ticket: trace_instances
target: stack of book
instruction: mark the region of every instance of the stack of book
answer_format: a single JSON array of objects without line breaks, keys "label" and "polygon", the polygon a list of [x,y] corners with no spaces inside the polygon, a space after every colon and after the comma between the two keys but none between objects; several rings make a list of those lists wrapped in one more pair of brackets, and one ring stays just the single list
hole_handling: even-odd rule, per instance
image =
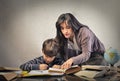
[{"label": "stack of book", "polygon": [[9,81],[17,77],[17,73],[13,72],[16,71],[21,70],[18,68],[6,67],[0,67],[0,81]]}]

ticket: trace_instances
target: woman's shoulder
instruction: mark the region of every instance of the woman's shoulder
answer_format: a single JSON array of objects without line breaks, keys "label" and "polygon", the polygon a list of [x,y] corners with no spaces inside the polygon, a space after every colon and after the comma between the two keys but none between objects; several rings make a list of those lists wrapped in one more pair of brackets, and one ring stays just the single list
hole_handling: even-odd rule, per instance
[{"label": "woman's shoulder", "polygon": [[90,29],[87,27],[82,27],[81,29],[80,27],[79,33],[86,33],[90,32]]},{"label": "woman's shoulder", "polygon": [[82,31],[89,30],[89,27],[85,26],[84,26],[79,29]]}]

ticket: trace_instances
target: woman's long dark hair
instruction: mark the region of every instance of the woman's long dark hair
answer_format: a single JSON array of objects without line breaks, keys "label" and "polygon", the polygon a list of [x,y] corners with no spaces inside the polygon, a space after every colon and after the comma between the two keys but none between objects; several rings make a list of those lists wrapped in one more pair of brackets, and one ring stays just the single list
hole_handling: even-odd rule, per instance
[{"label": "woman's long dark hair", "polygon": [[62,33],[61,30],[60,24],[66,21],[67,21],[68,25],[71,27],[75,34],[79,31],[79,29],[83,27],[84,26],[85,28],[85,25],[81,24],[71,13],[63,13],[65,14],[61,14],[58,18],[58,19],[56,23],[56,27],[57,31],[56,30],[57,33],[56,38],[59,43],[60,47],[60,53],[63,58],[64,58],[65,50],[63,49],[67,47],[66,43],[67,45],[67,40]]}]

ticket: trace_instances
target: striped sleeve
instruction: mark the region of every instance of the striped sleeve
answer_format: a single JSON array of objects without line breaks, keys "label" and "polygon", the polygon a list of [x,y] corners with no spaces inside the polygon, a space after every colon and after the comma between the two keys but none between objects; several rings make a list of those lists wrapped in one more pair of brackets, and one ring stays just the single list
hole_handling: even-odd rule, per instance
[{"label": "striped sleeve", "polygon": [[25,71],[35,70],[39,70],[39,65],[43,63],[44,61],[43,62],[43,57],[40,57],[36,58],[25,63],[21,65],[20,66],[21,69]]}]

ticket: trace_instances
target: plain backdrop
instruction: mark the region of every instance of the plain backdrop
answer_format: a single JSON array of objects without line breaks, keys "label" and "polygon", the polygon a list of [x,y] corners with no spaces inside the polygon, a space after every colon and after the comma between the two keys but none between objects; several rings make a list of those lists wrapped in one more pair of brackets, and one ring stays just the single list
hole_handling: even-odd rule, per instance
[{"label": "plain backdrop", "polygon": [[55,24],[59,15],[63,13],[71,13],[82,23],[89,26],[92,31],[93,29],[93,31],[104,44],[106,49],[110,47],[112,47],[120,51],[120,42],[119,44],[120,38],[119,34],[120,26],[120,4],[120,0],[0,0],[0,66],[6,66],[19,67],[21,63],[22,64],[32,59],[42,55],[41,50],[42,45],[43,41],[49,38],[54,38],[56,35],[56,31]]}]

